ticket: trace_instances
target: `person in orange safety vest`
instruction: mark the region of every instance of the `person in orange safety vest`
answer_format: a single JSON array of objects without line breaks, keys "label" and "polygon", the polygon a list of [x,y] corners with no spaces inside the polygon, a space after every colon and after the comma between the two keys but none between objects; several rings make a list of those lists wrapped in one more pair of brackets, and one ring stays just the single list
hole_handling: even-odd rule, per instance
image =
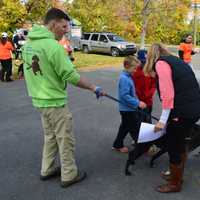
[{"label": "person in orange safety vest", "polygon": [[0,58],[1,68],[2,66],[0,73],[0,77],[1,81],[6,81],[8,82],[13,80],[11,78],[12,74],[12,51],[14,51],[14,48],[11,42],[9,41],[8,40],[8,34],[5,32],[4,31],[1,35],[0,44]]},{"label": "person in orange safety vest", "polygon": [[64,36],[63,37],[59,42],[64,48],[65,49],[67,54],[72,62],[73,61],[75,60],[73,56],[73,49],[71,45],[69,40]]}]

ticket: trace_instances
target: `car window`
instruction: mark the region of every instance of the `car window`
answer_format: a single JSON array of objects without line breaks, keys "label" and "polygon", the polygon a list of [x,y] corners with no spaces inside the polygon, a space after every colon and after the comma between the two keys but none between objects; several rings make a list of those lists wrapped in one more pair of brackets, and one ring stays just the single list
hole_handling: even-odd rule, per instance
[{"label": "car window", "polygon": [[105,35],[100,35],[100,37],[99,41],[103,42],[108,41]]},{"label": "car window", "polygon": [[87,40],[89,39],[90,35],[91,34],[83,34],[82,39]]},{"label": "car window", "polygon": [[107,35],[107,37],[108,37],[110,41],[116,42],[120,42],[125,41],[124,39],[117,35]]},{"label": "car window", "polygon": [[95,41],[99,40],[98,39],[99,34],[93,34],[91,38],[91,40]]}]

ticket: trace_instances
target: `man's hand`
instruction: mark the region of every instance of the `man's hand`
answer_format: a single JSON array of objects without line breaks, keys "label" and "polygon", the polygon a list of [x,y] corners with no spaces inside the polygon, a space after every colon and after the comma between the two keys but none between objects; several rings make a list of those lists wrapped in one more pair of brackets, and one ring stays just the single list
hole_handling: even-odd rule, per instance
[{"label": "man's hand", "polygon": [[165,124],[161,122],[157,122],[155,125],[154,130],[154,132],[157,132],[163,130],[165,126]]},{"label": "man's hand", "polygon": [[139,102],[139,106],[142,110],[143,109],[147,107],[146,103],[145,103],[141,101]]},{"label": "man's hand", "polygon": [[94,92],[96,94],[96,98],[99,99],[101,96],[105,96],[106,94],[101,87],[97,86],[96,85]]},{"label": "man's hand", "polygon": [[80,88],[86,89],[91,91],[96,94],[97,99],[102,96],[105,96],[106,94],[102,89],[102,88],[91,83],[86,79],[82,77],[80,77],[80,79],[76,86]]}]

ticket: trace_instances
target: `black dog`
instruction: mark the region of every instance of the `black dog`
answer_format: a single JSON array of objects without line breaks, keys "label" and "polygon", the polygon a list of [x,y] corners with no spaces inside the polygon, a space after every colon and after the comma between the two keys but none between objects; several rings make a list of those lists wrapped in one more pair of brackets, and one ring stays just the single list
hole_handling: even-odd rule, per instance
[{"label": "black dog", "polygon": [[[149,148],[153,145],[155,145],[161,149],[162,150],[158,152],[162,153],[159,155],[162,155],[164,150],[164,152],[166,152],[165,143],[166,138],[165,135],[160,138],[154,141],[149,142],[145,143],[137,143],[135,147],[132,151],[130,151],[128,155],[128,159],[126,163],[125,172],[126,175],[131,175],[130,170],[129,172],[129,167],[132,165],[134,165],[136,160],[149,150]],[[150,163],[152,162],[153,163],[156,158],[160,156],[157,154],[158,156],[153,159]]]},{"label": "black dog", "polygon": [[[128,159],[126,163],[125,170],[125,174],[129,176],[131,175],[131,171],[130,173],[129,168],[132,165],[134,165],[136,160],[146,152],[149,150],[149,149],[153,144],[160,148],[161,150],[158,152],[151,158],[150,163],[150,167],[153,167],[154,165],[154,161],[162,155],[167,152],[165,144],[166,144],[166,137],[165,135],[160,138],[154,141],[145,143],[138,143],[133,150],[129,152]],[[200,146],[200,125],[196,124],[195,124],[190,133],[187,137],[186,140],[186,144],[187,152],[190,152],[194,150],[198,147]]]}]

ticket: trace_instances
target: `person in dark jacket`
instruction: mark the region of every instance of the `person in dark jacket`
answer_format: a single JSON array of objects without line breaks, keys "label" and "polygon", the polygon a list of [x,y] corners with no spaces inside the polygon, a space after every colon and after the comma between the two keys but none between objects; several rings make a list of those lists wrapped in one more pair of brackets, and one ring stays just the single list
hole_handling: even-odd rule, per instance
[{"label": "person in dark jacket", "polygon": [[166,129],[166,136],[167,140],[166,144],[169,157],[170,169],[170,176],[164,177],[167,181],[167,184],[162,185],[157,188],[157,191],[163,193],[176,192],[180,192],[182,187],[183,179],[184,166],[187,156],[185,146],[185,137],[189,134],[190,130],[194,124],[199,118],[200,114],[200,89],[194,73],[189,65],[177,57],[172,55],[162,44],[156,43],[149,48],[147,56],[147,61],[144,70],[145,73],[157,78],[157,88],[160,98],[162,102],[162,113],[159,121],[155,125],[155,132],[160,131],[158,130]]},{"label": "person in dark jacket", "polygon": [[21,48],[25,42],[25,38],[22,32],[23,31],[17,30],[16,34],[13,35],[13,42],[16,50],[15,55],[16,53],[15,58],[15,59],[19,59],[19,58],[21,55]]}]

